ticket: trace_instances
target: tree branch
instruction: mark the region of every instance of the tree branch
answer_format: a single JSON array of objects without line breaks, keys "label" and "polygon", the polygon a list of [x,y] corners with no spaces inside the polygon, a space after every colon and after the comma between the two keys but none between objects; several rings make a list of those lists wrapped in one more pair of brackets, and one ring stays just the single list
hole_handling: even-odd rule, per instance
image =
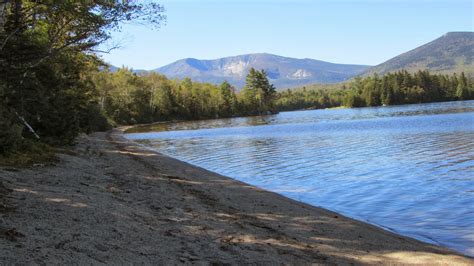
[{"label": "tree branch", "polygon": [[0,47],[0,51],[4,50],[3,49],[6,45],[9,40],[22,29],[18,28],[16,29],[14,30],[16,31],[14,31],[7,36]]},{"label": "tree branch", "polygon": [[40,139],[40,137],[35,131],[27,122],[26,120],[15,111],[14,113],[29,130],[35,137],[36,139]]}]

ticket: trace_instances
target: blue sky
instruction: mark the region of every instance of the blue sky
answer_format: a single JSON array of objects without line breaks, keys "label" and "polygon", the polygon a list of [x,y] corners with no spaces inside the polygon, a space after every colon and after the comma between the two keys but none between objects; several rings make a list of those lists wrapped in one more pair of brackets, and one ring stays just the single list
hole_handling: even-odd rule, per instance
[{"label": "blue sky", "polygon": [[242,54],[263,52],[298,58],[310,58],[337,63],[364,64],[375,65],[432,40],[450,31],[474,31],[474,0],[313,0],[180,0],[165,0],[157,2],[164,4],[168,18],[166,24],[160,30],[153,30],[143,25],[124,25],[122,32],[113,33],[113,42],[120,42],[121,48],[101,56],[106,61],[117,66],[125,65],[137,69],[153,69],[187,57],[202,59],[211,59]]}]

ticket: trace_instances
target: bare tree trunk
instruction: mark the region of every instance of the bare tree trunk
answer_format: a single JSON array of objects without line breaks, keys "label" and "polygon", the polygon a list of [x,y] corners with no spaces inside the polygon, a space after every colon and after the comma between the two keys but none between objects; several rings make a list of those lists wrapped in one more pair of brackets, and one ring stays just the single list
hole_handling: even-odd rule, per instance
[{"label": "bare tree trunk", "polygon": [[25,119],[16,112],[15,113],[16,115],[29,130],[35,137],[36,139],[40,139],[39,135],[37,134],[33,128],[29,125]]}]

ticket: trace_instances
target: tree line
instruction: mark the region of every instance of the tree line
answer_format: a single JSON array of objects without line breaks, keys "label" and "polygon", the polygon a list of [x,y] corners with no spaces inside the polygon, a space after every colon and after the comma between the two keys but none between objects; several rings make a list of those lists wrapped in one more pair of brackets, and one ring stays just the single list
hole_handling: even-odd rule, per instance
[{"label": "tree line", "polygon": [[208,83],[195,82],[188,78],[171,80],[164,76],[157,73],[149,73],[138,75],[126,68],[122,68],[113,73],[106,71],[96,72],[92,79],[98,92],[100,110],[106,117],[119,124],[149,123],[158,121],[204,119],[265,114],[277,112],[273,103],[276,96],[275,88],[269,82],[265,71],[251,68],[246,79],[246,86],[238,94],[235,88],[225,81],[219,85]]},{"label": "tree line", "polygon": [[375,74],[373,76],[362,78],[357,76],[353,81],[341,85],[339,89],[317,89],[309,90],[305,88],[284,91],[278,94],[276,102],[277,110],[284,111],[303,109],[314,109],[336,107],[342,106],[349,107],[359,107],[424,103],[460,100],[470,100],[474,99],[474,83],[472,77],[467,77],[464,73],[451,75],[431,74],[426,70],[417,72],[412,74],[404,70],[393,73],[389,73],[382,76]]},{"label": "tree line", "polygon": [[218,85],[207,83],[194,82],[188,78],[171,80],[162,75],[155,73],[150,73],[138,75],[125,67],[113,73],[106,71],[96,72],[93,77],[93,82],[99,94],[100,110],[106,117],[119,124],[125,124],[148,123],[160,121],[201,119],[256,115],[303,109],[318,109],[344,106],[349,107],[359,107],[461,100],[474,99],[473,78],[468,78],[462,73],[458,75],[439,75],[431,74],[427,71],[422,71],[412,74],[406,71],[401,71],[380,76],[376,74],[370,77],[363,78],[357,77],[351,82],[340,85],[339,89],[289,89],[277,93],[270,83],[264,70],[259,71],[251,68],[246,79],[246,86],[239,92],[226,81]]}]

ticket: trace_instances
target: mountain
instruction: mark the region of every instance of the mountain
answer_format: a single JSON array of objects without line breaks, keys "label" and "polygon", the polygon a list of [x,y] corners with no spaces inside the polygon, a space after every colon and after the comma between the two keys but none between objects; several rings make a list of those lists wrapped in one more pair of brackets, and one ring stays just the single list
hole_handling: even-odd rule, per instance
[{"label": "mountain", "polygon": [[181,78],[188,77],[196,81],[215,83],[220,83],[226,80],[238,88],[245,86],[245,78],[250,68],[263,69],[267,71],[270,82],[274,84],[276,88],[285,88],[298,86],[315,83],[334,83],[347,80],[365,71],[370,66],[360,65],[355,65],[337,64],[311,59],[298,59],[285,57],[263,53],[251,54],[228,57],[212,60],[202,60],[191,58],[183,59],[162,67],[152,70],[173,78]]},{"label": "mountain", "polygon": [[[395,57],[383,63],[373,67],[362,65],[337,64],[313,59],[298,59],[285,57],[264,53],[250,54],[228,57],[212,60],[202,60],[191,58],[183,59],[162,67],[152,70],[165,75],[170,78],[183,78],[188,77],[196,81],[215,83],[220,83],[226,80],[238,88],[242,88],[245,84],[245,78],[250,68],[263,69],[267,71],[270,82],[278,88],[287,88],[319,83],[320,84],[337,83],[349,80],[357,75],[366,76],[375,73],[383,74],[404,69],[410,72],[427,69],[434,73],[440,73],[447,74],[464,72],[468,75],[474,76],[474,32],[449,32],[439,38],[419,47]],[[148,72],[144,70],[133,70],[138,74]]]},{"label": "mountain", "polygon": [[465,72],[467,74],[474,75],[474,32],[449,32],[439,38],[419,47],[395,57],[383,63],[368,69],[364,74],[369,75],[375,73],[384,74],[388,72],[393,72],[399,70],[404,69],[410,72],[427,69],[434,73],[441,73],[445,74]]},{"label": "mountain", "polygon": [[[127,66],[118,67],[110,64],[105,67],[100,68],[101,70],[105,69],[109,69],[107,70],[113,73],[116,72],[121,68],[127,68],[129,67],[125,67]],[[142,74],[144,74],[148,72],[147,70],[139,69],[137,69],[129,68],[130,70],[132,72],[139,75]]]}]

